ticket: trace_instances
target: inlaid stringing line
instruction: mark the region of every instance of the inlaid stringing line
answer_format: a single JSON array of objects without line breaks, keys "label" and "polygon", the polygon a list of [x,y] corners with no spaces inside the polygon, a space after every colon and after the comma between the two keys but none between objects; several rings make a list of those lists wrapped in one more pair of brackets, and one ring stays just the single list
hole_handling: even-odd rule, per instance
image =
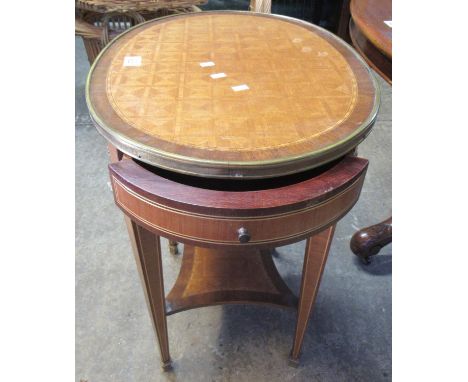
[{"label": "inlaid stringing line", "polygon": [[298,211],[278,213],[259,217],[245,216],[231,216],[229,217],[221,215],[208,215],[200,213],[186,211],[172,207],[168,207],[145,197],[131,189],[119,181],[116,177],[112,176],[113,185],[117,185],[130,195],[146,204],[161,210],[185,216],[194,217],[203,219],[216,221],[216,220],[255,221],[275,220],[281,217],[288,217],[300,215],[325,206],[331,203],[356,187],[362,179],[360,175],[353,183],[343,190],[329,199],[310,206],[305,209]]},{"label": "inlaid stringing line", "polygon": [[254,245],[264,243],[273,243],[292,239],[309,234],[313,232],[318,232],[340,216],[340,211],[334,214],[332,218],[328,219],[325,223],[316,226],[310,229],[281,237],[270,238],[259,240],[253,240],[247,243],[241,243],[237,240],[233,241],[224,240],[206,239],[196,236],[192,236],[173,231],[158,225],[142,217],[126,206],[119,198],[118,188],[115,188],[115,192],[117,204],[123,208],[127,213],[136,219],[143,222],[149,226],[154,228],[160,231],[174,236],[188,239],[200,242],[209,243],[227,244],[231,245],[246,246]]},{"label": "inlaid stringing line", "polygon": [[[281,142],[254,148],[257,150],[269,150],[299,144],[310,141],[317,136],[321,135],[337,126],[349,117],[356,103],[357,95],[357,82],[349,66],[343,58],[340,58],[344,65],[349,76],[348,79],[352,83],[351,88],[351,95],[327,95],[319,97],[322,98],[350,98],[350,104],[348,104],[345,115],[333,124],[324,130],[315,133],[282,143]],[[107,82],[107,91],[113,107],[121,118],[136,129],[146,132],[150,135],[163,139],[154,128],[147,131],[143,126],[139,127],[138,121],[133,121],[131,116],[129,116],[123,111],[119,105],[119,100],[114,98],[115,93],[112,84],[118,82],[113,74],[109,76],[112,80]],[[175,135],[176,142],[183,145],[207,149],[205,140],[204,142],[201,136],[202,141],[198,143],[191,142],[190,138],[179,135],[184,132],[179,128],[183,125],[179,119],[182,112],[181,98],[179,94],[179,102],[176,101],[177,113],[174,117],[177,121]],[[303,35],[307,34],[308,38],[318,41],[318,46],[326,46],[328,51],[333,51],[338,59],[339,54],[331,44],[326,41],[320,39],[311,32],[307,31],[297,25],[291,26],[289,26]],[[183,53],[182,62],[179,62],[179,85],[182,80],[185,85],[185,76],[184,72],[180,66],[186,62],[187,55],[186,51],[188,46],[188,34],[187,30],[190,18],[184,19],[184,45],[186,48]],[[238,146],[216,147],[219,151],[225,150],[248,151],[254,147],[239,147],[239,143],[233,143]],[[152,28],[164,30],[167,25],[177,24],[173,19],[172,21],[158,25]],[[263,137],[266,137],[266,130],[261,127],[261,121],[256,120],[257,129],[257,135],[260,130]],[[213,44],[213,15],[208,17],[210,28],[210,35],[211,41]],[[213,101],[212,86],[211,88],[210,101],[211,115],[213,115],[214,108]],[[325,101],[321,101],[330,117],[331,111]],[[239,34],[236,34],[236,42],[238,54],[240,50],[239,41]],[[158,50],[162,39],[162,33],[159,33],[159,37]],[[142,32],[141,35],[147,33],[153,29],[148,27],[148,30]],[[288,45],[293,46],[292,40],[288,37]],[[337,75],[337,67],[333,64],[334,74]],[[184,86],[179,86],[179,93],[184,91]],[[119,80],[121,80],[122,73],[117,72]],[[307,121],[299,115],[299,121]],[[274,71],[277,80],[279,80],[278,73]],[[115,59],[111,67],[115,69]],[[153,117],[147,113],[142,113],[149,117]],[[149,94],[145,91],[146,99]],[[277,87],[282,85],[277,82]],[[279,23],[287,23],[280,20]],[[269,24],[266,24],[268,32]]]},{"label": "inlaid stringing line", "polygon": [[[352,83],[351,94],[351,100],[348,108],[343,118],[337,122],[333,127],[344,122],[350,115],[354,109],[358,96],[358,90],[357,81],[351,68],[349,63],[345,62],[345,69],[348,74],[348,78],[350,78]],[[332,60],[328,60],[334,68],[336,73],[344,80],[343,75],[340,68],[338,68],[336,62]],[[322,104],[326,104],[327,109],[329,109],[329,105],[327,104],[325,100],[321,99]],[[323,132],[330,130],[328,129]],[[340,52],[336,51],[338,54]]]}]

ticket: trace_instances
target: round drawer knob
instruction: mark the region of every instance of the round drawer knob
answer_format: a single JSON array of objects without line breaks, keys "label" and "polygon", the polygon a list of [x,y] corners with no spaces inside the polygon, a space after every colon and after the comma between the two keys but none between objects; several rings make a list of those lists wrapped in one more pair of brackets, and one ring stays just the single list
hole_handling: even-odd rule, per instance
[{"label": "round drawer knob", "polygon": [[236,232],[238,232],[238,236],[239,242],[244,243],[246,243],[251,240],[249,239],[251,238],[249,233],[247,229],[243,227],[242,227]]}]

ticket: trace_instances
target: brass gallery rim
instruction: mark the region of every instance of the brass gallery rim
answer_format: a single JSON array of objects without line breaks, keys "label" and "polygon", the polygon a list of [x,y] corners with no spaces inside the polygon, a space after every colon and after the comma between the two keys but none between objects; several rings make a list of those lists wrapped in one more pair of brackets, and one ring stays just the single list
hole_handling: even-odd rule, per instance
[{"label": "brass gallery rim", "polygon": [[257,178],[283,175],[315,167],[344,155],[364,139],[374,123],[380,102],[380,90],[368,66],[350,46],[326,30],[302,21],[282,16],[233,11],[215,11],[164,17],[138,25],[113,40],[99,55],[89,73],[86,88],[86,98],[92,119],[98,130],[113,144],[127,154],[150,164],[171,170],[195,175],[225,178],[237,177]]}]

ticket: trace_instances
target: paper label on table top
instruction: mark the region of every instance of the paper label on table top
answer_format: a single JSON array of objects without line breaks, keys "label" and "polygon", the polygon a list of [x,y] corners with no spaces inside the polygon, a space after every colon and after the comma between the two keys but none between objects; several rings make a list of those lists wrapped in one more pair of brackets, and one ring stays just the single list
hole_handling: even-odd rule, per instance
[{"label": "paper label on table top", "polygon": [[211,61],[206,61],[208,62],[201,62],[200,65],[202,67],[208,67],[215,66],[215,63]]},{"label": "paper label on table top", "polygon": [[223,78],[228,76],[224,73],[214,73],[216,74],[211,74],[210,77],[214,79]]},{"label": "paper label on table top", "polygon": [[125,56],[124,59],[123,66],[132,66],[134,67],[141,66],[142,58],[141,56]]},{"label": "paper label on table top", "polygon": [[392,28],[392,20],[388,20],[383,22],[391,28]]},{"label": "paper label on table top", "polygon": [[243,84],[239,85],[230,87],[235,91],[237,92],[238,91],[248,90],[249,88],[246,84]]}]

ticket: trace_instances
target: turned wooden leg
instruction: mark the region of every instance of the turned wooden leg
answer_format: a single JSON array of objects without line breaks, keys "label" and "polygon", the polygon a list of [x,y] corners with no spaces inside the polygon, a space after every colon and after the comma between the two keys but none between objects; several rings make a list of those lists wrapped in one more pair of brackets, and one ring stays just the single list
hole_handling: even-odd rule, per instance
[{"label": "turned wooden leg", "polygon": [[364,228],[356,232],[353,236],[350,243],[350,247],[354,254],[360,258],[366,264],[370,264],[370,257],[378,254],[381,249],[392,241],[392,219],[391,217],[386,220],[375,225]]},{"label": "turned wooden leg", "polygon": [[319,287],[321,276],[323,272],[329,251],[335,228],[335,224],[327,229],[307,239],[303,268],[298,308],[298,312],[295,335],[293,344],[289,359],[289,365],[296,367],[299,365],[299,359],[305,333],[309,319]]},{"label": "turned wooden leg", "polygon": [[171,254],[174,255],[178,254],[178,244],[177,242],[173,240],[169,240],[169,249]]},{"label": "turned wooden leg", "polygon": [[162,367],[166,371],[171,369],[171,361],[169,349],[165,303],[165,298],[161,257],[160,238],[144,228],[136,224],[126,216],[125,218],[137,265],[149,310],[152,318],[152,322],[158,339],[161,357]]}]

